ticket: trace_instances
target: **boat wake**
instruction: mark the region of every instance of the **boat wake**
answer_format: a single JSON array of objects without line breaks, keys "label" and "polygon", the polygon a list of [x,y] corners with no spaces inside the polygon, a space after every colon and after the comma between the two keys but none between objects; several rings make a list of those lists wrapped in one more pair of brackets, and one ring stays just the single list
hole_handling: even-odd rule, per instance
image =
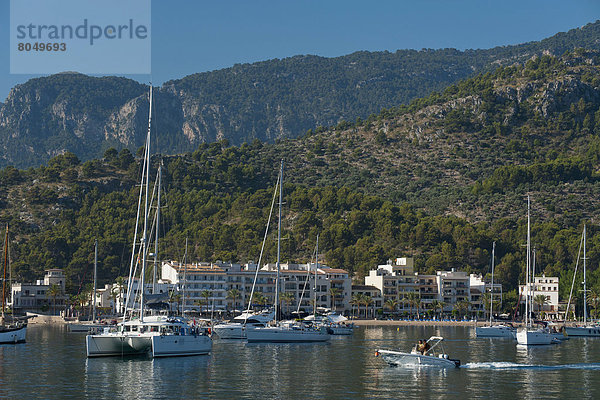
[{"label": "boat wake", "polygon": [[552,365],[518,364],[520,363],[504,362],[489,362],[487,363],[467,363],[461,366],[461,368],[472,369],[483,369],[506,370],[519,370],[523,369],[532,370],[562,370],[566,369],[581,370],[600,370],[600,363],[582,363],[574,364]]}]

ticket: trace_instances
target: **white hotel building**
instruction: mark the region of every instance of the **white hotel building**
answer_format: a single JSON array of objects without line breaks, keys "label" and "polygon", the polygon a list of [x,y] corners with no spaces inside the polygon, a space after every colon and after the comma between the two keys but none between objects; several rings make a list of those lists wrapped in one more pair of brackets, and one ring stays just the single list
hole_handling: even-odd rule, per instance
[{"label": "white hotel building", "polygon": [[530,283],[526,288],[526,285],[519,285],[519,295],[521,300],[521,304],[525,304],[525,299],[527,295],[532,295],[534,299],[539,295],[543,295],[546,299],[546,304],[541,308],[534,302],[533,309],[535,313],[540,313],[543,311],[545,315],[545,319],[559,319],[564,317],[564,310],[559,312],[559,296],[558,292],[559,288],[559,277],[547,277],[543,274],[540,278],[539,276],[534,277],[534,284]]},{"label": "white hotel building", "polygon": [[[257,266],[252,263],[243,265],[235,263],[193,263],[184,265],[176,260],[162,263],[162,282],[175,285],[181,294],[185,285],[185,310],[199,311],[201,303],[203,311],[229,311],[246,309],[249,302]],[[317,307],[331,309],[341,312],[350,311],[350,301],[352,293],[351,280],[347,271],[340,269],[333,269],[321,264],[317,270],[315,283],[315,264],[293,264],[281,263],[280,268],[281,292],[292,293],[291,302],[282,304],[284,310],[295,310],[301,300],[300,308],[308,312],[312,310],[312,299],[316,297]],[[269,306],[274,304],[276,272],[275,264],[267,264],[258,271],[255,291],[260,293],[266,298]],[[228,298],[228,292],[232,289],[237,289],[241,295],[236,299]],[[206,290],[209,295],[208,299],[202,295]],[[333,292],[338,294],[333,297]]]},{"label": "white hotel building", "polygon": [[[399,311],[409,311],[410,307],[405,300],[413,293],[418,295],[422,310],[431,309],[432,302],[436,300],[444,303],[444,311],[451,311],[456,303],[467,300],[471,311],[483,311],[483,294],[492,291],[491,284],[484,282],[481,276],[460,271],[437,271],[435,275],[422,275],[414,272],[414,258],[397,258],[393,263],[390,259],[386,265],[378,265],[376,269],[369,271],[369,275],[365,277],[365,285],[376,287],[381,293],[384,302],[391,299],[397,301]],[[495,299],[501,299],[502,289],[501,284],[494,284],[493,291]]]}]

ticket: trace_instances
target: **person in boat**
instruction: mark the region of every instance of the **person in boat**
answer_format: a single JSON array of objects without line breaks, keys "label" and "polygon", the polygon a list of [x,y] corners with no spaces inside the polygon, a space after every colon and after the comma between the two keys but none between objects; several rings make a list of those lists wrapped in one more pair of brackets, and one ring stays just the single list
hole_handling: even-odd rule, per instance
[{"label": "person in boat", "polygon": [[416,351],[420,352],[422,351],[423,341],[420,339],[416,345],[415,344]]},{"label": "person in boat", "polygon": [[427,341],[428,340],[423,340],[423,349],[422,354],[426,354],[427,352],[430,348],[431,347]]},{"label": "person in boat", "polygon": [[419,340],[419,343],[417,349],[422,355],[424,355],[430,347],[429,343],[425,340]]}]

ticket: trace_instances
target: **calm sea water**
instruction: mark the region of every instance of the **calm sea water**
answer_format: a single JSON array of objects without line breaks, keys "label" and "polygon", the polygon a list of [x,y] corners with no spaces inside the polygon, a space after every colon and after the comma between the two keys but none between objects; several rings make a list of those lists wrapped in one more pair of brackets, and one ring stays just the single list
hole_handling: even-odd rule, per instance
[{"label": "calm sea water", "polygon": [[[120,398],[259,399],[359,399],[428,398],[506,398],[510,399],[571,398],[600,398],[600,339],[573,339],[558,345],[520,349],[510,340],[475,339],[473,327],[364,327],[358,329],[353,337],[336,337],[328,344],[249,344],[237,341],[214,340],[212,354],[207,356],[155,359],[147,357],[85,359],[85,335],[67,332],[63,327],[29,326],[26,344],[0,346],[0,397],[13,399],[34,398],[46,399],[69,398],[110,399]],[[373,354],[377,348],[407,349],[420,338],[426,338],[434,334],[446,337],[445,348],[452,358],[460,358],[464,366],[458,369],[408,368],[389,367]]]}]

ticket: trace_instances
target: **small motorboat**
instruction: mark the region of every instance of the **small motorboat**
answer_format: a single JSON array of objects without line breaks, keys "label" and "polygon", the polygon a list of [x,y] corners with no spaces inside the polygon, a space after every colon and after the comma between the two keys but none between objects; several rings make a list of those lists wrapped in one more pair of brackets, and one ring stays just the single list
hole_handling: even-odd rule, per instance
[{"label": "small motorboat", "polygon": [[374,355],[380,356],[389,364],[395,366],[426,366],[447,368],[460,367],[460,360],[450,358],[444,353],[442,345],[443,337],[435,336],[431,336],[419,350],[419,344],[414,346],[410,353],[388,350],[377,350]]}]

